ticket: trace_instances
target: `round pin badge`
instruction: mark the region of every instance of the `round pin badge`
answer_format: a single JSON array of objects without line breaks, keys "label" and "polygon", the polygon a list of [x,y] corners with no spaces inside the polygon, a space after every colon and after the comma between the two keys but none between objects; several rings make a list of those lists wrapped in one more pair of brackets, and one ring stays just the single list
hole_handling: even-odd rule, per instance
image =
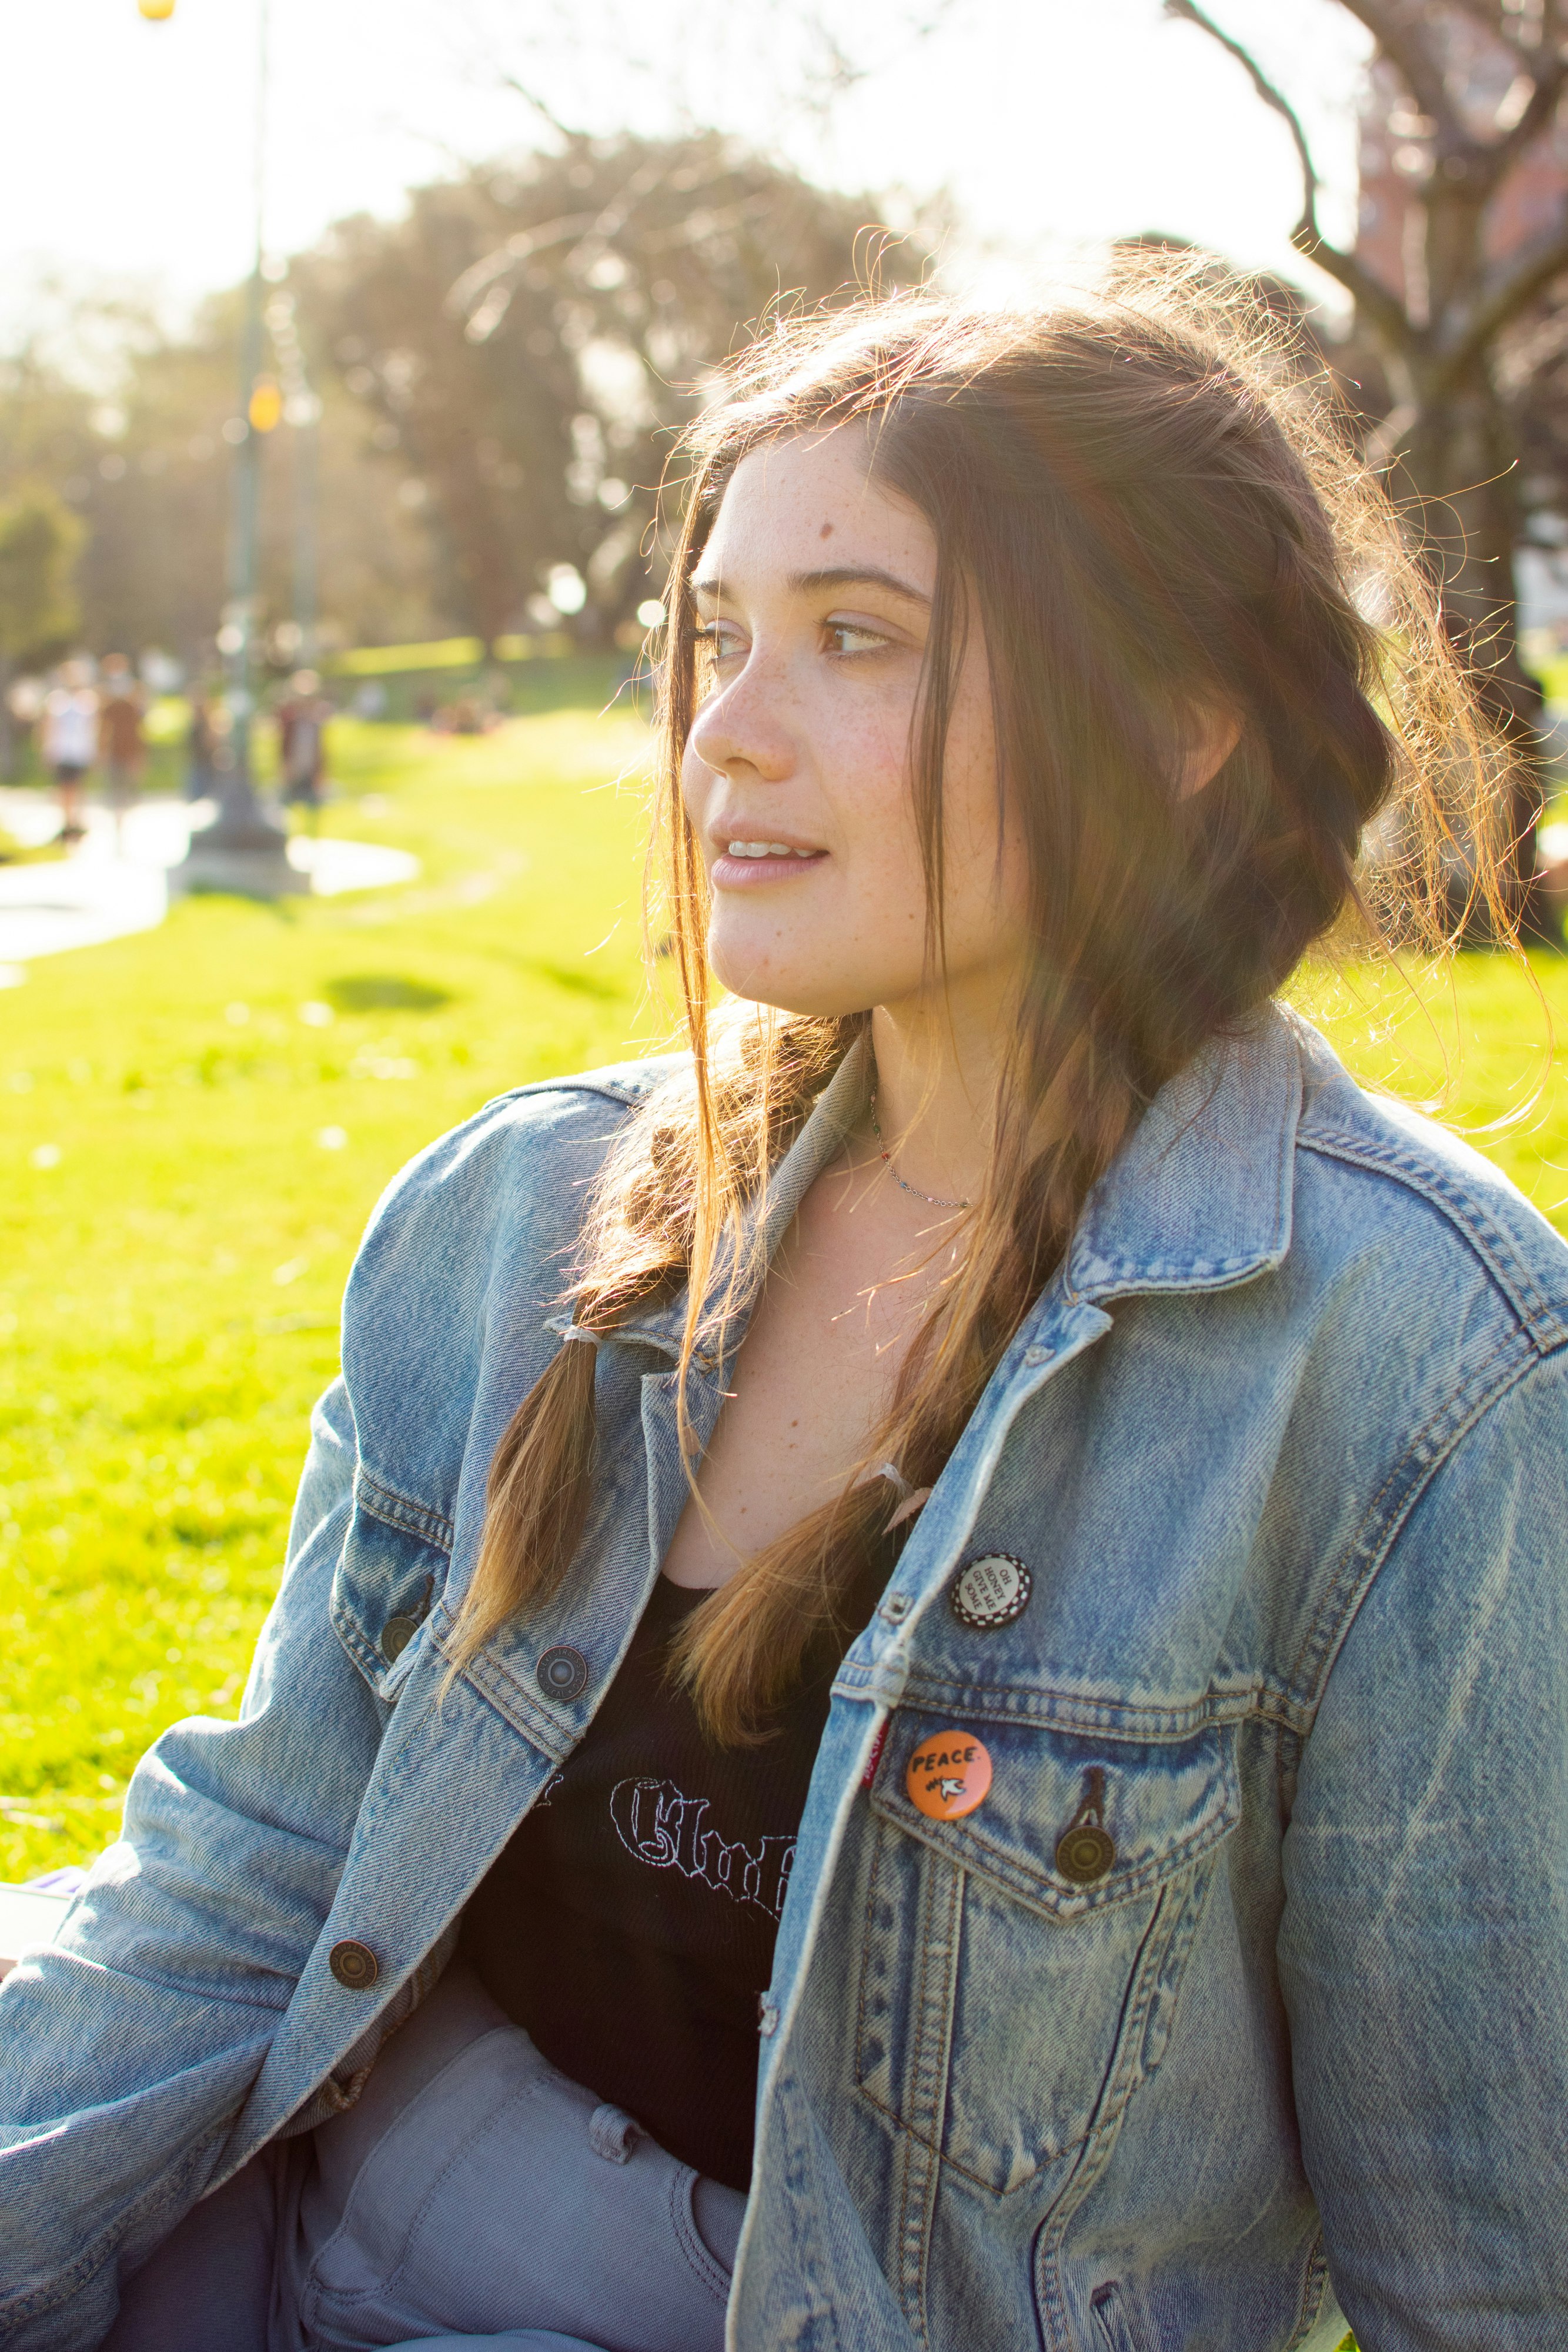
[{"label": "round pin badge", "polygon": [[988,1553],[967,1562],[950,1588],[950,1604],[956,1620],[974,1630],[996,1631],[1019,1618],[1029,1604],[1032,1590],[1031,1573],[1022,1561],[1010,1554]]},{"label": "round pin badge", "polygon": [[953,1820],[973,1812],[984,1801],[991,1785],[992,1769],[988,1749],[973,1734],[950,1728],[923,1742],[911,1758],[905,1774],[906,1793],[918,1811],[932,1820]]}]

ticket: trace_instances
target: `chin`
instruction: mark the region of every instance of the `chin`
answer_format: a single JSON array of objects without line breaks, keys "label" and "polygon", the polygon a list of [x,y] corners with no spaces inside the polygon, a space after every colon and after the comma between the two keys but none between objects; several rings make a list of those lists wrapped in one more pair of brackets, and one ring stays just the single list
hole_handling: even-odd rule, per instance
[{"label": "chin", "polygon": [[801,960],[726,950],[721,941],[712,940],[709,947],[709,966],[724,989],[733,997],[802,1017],[837,1020],[870,1011],[883,997],[860,977]]}]

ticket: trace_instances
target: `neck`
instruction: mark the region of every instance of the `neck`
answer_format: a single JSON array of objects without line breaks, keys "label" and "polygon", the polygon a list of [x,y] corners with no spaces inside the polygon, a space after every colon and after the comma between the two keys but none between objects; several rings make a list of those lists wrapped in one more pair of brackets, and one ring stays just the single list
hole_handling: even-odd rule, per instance
[{"label": "neck", "polygon": [[877,1118],[884,1145],[905,1182],[946,1201],[977,1201],[988,1171],[1005,1018],[990,990],[982,1004],[956,985],[936,1001],[875,1008],[871,1034],[876,1066]]}]

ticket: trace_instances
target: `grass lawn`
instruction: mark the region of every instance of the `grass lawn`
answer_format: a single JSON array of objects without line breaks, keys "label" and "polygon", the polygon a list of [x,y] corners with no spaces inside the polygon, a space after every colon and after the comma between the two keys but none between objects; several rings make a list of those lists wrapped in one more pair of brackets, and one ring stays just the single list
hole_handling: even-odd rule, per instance
[{"label": "grass lawn", "polygon": [[[214,898],[180,904],[160,931],[37,962],[26,985],[0,996],[0,1879],[90,1856],[114,1834],[126,1774],[148,1739],[177,1715],[234,1711],[256,1629],[276,1584],[310,1401],[335,1371],[337,1304],[358,1233],[382,1185],[413,1150],[507,1086],[606,1059],[660,1029],[642,993],[637,904],[645,732],[633,712],[596,717],[588,675],[538,680],[535,709],[489,738],[438,741],[413,729],[339,726],[332,829],[413,849],[423,877],[402,891],[269,908]],[[1318,984],[1303,992],[1360,1072],[1417,1097],[1435,1092],[1450,1063],[1455,1116],[1490,1121],[1545,1081],[1537,1108],[1506,1134],[1480,1139],[1550,1215],[1568,1192],[1568,1086],[1543,1067],[1544,1018],[1524,979],[1500,960],[1469,958],[1436,1012],[1400,982]],[[1568,963],[1542,959],[1538,972],[1560,1029],[1568,1029]]]},{"label": "grass lawn", "polygon": [[424,866],[404,890],[267,907],[216,897],[180,903],[161,930],[35,962],[26,985],[0,992],[0,1880],[89,1857],[115,1834],[121,1789],[136,1756],[162,1724],[189,1711],[232,1712],[278,1569],[309,1403],[336,1370],[338,1300],[361,1226],[387,1179],[423,1144],[511,1085],[609,1059],[653,1031],[641,985],[639,905],[645,730],[632,712],[596,719],[591,703],[520,718],[488,738],[434,740],[413,729],[339,726],[333,756],[344,794],[328,813],[329,829],[414,850]]}]

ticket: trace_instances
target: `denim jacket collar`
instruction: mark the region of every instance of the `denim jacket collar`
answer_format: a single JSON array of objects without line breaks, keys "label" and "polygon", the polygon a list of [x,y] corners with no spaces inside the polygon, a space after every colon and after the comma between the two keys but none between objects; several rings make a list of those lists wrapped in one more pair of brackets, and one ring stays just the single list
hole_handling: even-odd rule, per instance
[{"label": "denim jacket collar", "polygon": [[1128,1293],[1225,1288],[1282,1263],[1291,1244],[1294,1147],[1301,1107],[1301,1062],[1293,1016],[1270,1003],[1242,1029],[1212,1040],[1158,1095],[1121,1154],[1092,1190],[1071,1245],[1062,1285],[1069,1297],[1092,1301]]}]

